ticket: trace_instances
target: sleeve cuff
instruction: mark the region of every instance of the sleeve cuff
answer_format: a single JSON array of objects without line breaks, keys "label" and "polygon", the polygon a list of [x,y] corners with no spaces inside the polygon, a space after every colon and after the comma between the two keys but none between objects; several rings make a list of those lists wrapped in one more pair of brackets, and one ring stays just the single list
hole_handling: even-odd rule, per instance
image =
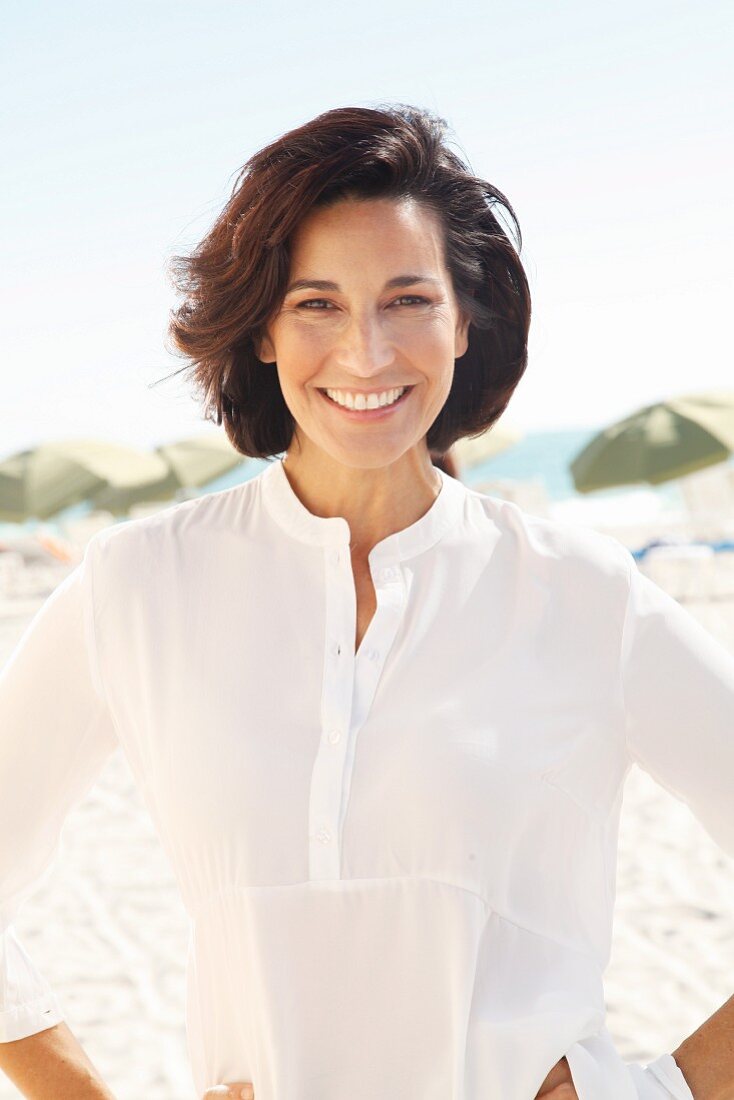
[{"label": "sleeve cuff", "polygon": [[647,1071],[656,1076],[669,1090],[675,1100],[694,1100],[691,1090],[682,1072],[671,1054],[665,1053],[653,1062],[648,1064]]},{"label": "sleeve cuff", "polygon": [[28,1003],[12,1007],[0,1012],[0,1042],[7,1042],[31,1036],[64,1021],[64,1015],[56,996],[52,994]]},{"label": "sleeve cuff", "polygon": [[633,1078],[640,1100],[694,1100],[691,1090],[675,1060],[671,1054],[665,1053],[643,1068],[638,1064],[627,1065]]}]

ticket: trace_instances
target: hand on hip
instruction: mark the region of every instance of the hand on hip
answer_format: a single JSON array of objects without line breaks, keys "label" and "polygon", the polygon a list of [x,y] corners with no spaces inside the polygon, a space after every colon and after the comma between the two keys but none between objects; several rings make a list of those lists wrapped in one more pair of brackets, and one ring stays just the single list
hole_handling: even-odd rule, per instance
[{"label": "hand on hip", "polygon": [[[574,1086],[567,1060],[564,1056],[553,1068],[543,1081],[540,1089],[536,1096],[536,1100],[580,1100]],[[238,1082],[215,1086],[207,1090],[201,1100],[254,1100],[254,1089],[252,1083]]]},{"label": "hand on hip", "polygon": [[207,1089],[201,1100],[254,1100],[254,1088],[252,1083],[242,1082],[236,1082],[214,1086]]},{"label": "hand on hip", "polygon": [[536,1096],[535,1100],[572,1100],[579,1100],[578,1095],[574,1086],[567,1059],[565,1055],[552,1069],[542,1083],[539,1091]]}]

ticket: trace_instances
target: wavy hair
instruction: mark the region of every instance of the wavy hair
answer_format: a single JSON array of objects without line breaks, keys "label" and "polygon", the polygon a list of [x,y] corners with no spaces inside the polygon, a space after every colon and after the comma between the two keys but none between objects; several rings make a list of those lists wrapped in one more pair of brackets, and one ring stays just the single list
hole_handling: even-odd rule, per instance
[{"label": "wavy hair", "polygon": [[[448,144],[448,122],[425,109],[399,104],[373,108],[347,107],[331,109],[281,136],[251,156],[238,173],[229,199],[207,234],[189,254],[172,256],[168,273],[181,301],[170,313],[168,331],[171,350],[184,357],[196,391],[204,400],[205,418],[223,426],[232,445],[245,456],[267,458],[287,451],[295,425],[280,388],[275,364],[263,364],[255,351],[268,323],[281,307],[289,277],[291,236],[307,213],[347,198],[409,198],[436,212],[443,230],[444,258],[459,306],[470,319],[467,351],[458,361],[449,395],[426,436],[429,452],[444,455],[458,438],[480,435],[501,417],[526,367],[531,307],[528,281],[520,259],[522,240],[518,220],[508,200],[495,186],[476,176]],[[512,235],[501,225],[506,216]]]}]

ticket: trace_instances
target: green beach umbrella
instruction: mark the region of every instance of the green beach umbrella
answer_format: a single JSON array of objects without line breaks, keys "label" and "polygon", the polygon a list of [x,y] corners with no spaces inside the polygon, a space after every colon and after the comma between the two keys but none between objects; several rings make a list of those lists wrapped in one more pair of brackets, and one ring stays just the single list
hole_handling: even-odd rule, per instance
[{"label": "green beach umbrella", "polygon": [[28,519],[48,519],[69,506],[86,500],[101,486],[112,486],[119,491],[154,482],[166,473],[166,464],[159,456],[124,445],[96,439],[73,439],[47,442],[36,447],[10,455],[0,462],[0,521],[21,523]]},{"label": "green beach umbrella", "polygon": [[240,464],[252,461],[233,446],[223,430],[215,430],[159,446],[155,450],[167,463],[177,476],[182,486],[191,487],[201,487],[221,476]]},{"label": "green beach umbrella", "polygon": [[93,494],[92,499],[95,507],[109,510],[116,513],[127,512],[132,505],[143,502],[171,501],[179,495],[182,489],[195,489],[204,486],[240,464],[251,461],[234,448],[223,431],[214,430],[154,447],[152,454],[163,464],[163,472],[156,482],[130,487],[103,486]]},{"label": "green beach umbrella", "polygon": [[726,460],[734,451],[734,391],[709,391],[678,396],[640,409],[623,419],[605,428],[592,438],[569,464],[576,490],[580,493],[635,484],[658,485]]}]

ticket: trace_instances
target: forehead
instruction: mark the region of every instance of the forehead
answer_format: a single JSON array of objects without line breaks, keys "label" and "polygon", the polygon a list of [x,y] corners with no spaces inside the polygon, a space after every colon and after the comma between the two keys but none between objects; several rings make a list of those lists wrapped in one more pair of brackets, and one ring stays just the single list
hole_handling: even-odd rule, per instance
[{"label": "forehead", "polygon": [[[437,274],[443,271],[443,248],[440,222],[434,211],[411,199],[343,199],[328,207],[311,211],[301,222],[293,236],[291,248],[291,267],[296,275],[296,268],[308,266],[310,274],[329,277],[324,265],[344,264],[354,266],[356,253],[360,254],[359,264],[367,262],[382,268],[403,262],[427,265]],[[323,266],[324,270],[316,272],[315,265]]]}]

